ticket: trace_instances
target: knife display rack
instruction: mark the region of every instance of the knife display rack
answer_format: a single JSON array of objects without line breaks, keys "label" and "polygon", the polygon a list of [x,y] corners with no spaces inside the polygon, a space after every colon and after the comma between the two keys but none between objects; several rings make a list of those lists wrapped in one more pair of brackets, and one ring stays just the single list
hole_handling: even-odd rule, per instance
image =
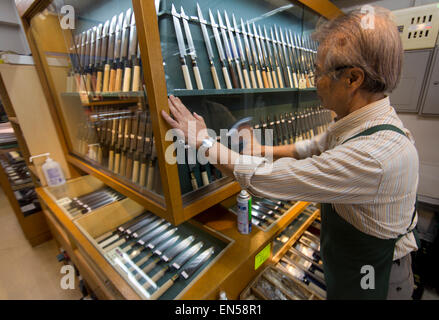
[{"label": "knife display rack", "polygon": [[[58,125],[59,136],[65,143],[66,160],[75,168],[97,177],[105,184],[122,194],[140,203],[148,210],[176,225],[180,224],[237,193],[241,186],[231,177],[225,177],[211,165],[172,164],[166,161],[166,151],[175,142],[165,137],[169,128],[161,116],[161,111],[169,112],[167,101],[169,95],[179,96],[191,111],[195,111],[206,119],[207,126],[219,134],[220,129],[230,129],[235,122],[251,115],[255,127],[276,118],[273,128],[288,114],[292,112],[291,120],[300,114],[317,113],[320,109],[314,85],[314,64],[316,57],[316,44],[309,36],[318,16],[300,3],[278,7],[266,0],[218,1],[208,7],[196,1],[166,0],[157,1],[121,0],[78,1],[76,11],[79,15],[74,29],[62,29],[59,22],[62,1],[28,0],[30,10],[22,11],[22,19],[52,114]],[[144,112],[148,125],[148,135],[130,132],[136,111]],[[129,164],[132,158],[139,163],[135,178]],[[307,132],[318,133],[329,121],[325,120],[320,127],[309,127]],[[58,62],[56,66],[48,64],[48,58],[56,58]]]}]

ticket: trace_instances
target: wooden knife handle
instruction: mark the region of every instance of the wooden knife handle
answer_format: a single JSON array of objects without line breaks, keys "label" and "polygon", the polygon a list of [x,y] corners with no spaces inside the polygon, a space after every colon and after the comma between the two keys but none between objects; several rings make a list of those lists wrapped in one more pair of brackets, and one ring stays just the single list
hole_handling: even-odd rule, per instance
[{"label": "wooden knife handle", "polygon": [[101,164],[103,164],[103,153],[102,146],[99,146],[97,156],[97,161]]},{"label": "wooden knife handle", "polygon": [[237,63],[235,63],[238,76],[240,87],[243,89],[245,89],[245,85],[243,75],[242,70],[239,63],[235,62]]},{"label": "wooden knife handle", "polygon": [[201,174],[202,179],[203,183],[203,186],[205,186],[209,184],[210,183],[209,180],[208,176],[207,171],[202,171]]},{"label": "wooden knife handle", "polygon": [[193,70],[197,86],[198,90],[202,90],[204,89],[200,73],[199,69],[197,65],[194,65],[193,68]]},{"label": "wooden knife handle", "polygon": [[228,65],[229,70],[230,74],[230,77],[232,82],[233,88],[239,88],[238,78],[237,77],[236,73],[234,69],[233,62],[230,62]]},{"label": "wooden knife handle", "polygon": [[120,162],[120,156],[121,156],[120,152],[119,152],[115,154],[114,166],[113,171],[115,174],[119,174]]},{"label": "wooden knife handle", "polygon": [[274,88],[279,88],[279,85],[277,79],[276,73],[273,69],[272,72],[271,70],[272,76]]},{"label": "wooden knife handle", "polygon": [[232,89],[232,85],[230,79],[227,69],[224,65],[222,68],[222,70],[226,86],[227,89]]},{"label": "wooden knife handle", "polygon": [[110,70],[110,66],[109,64],[105,64],[104,68],[103,81],[103,86],[102,91],[104,92],[108,92],[109,90],[109,84]]},{"label": "wooden knife handle", "polygon": [[255,74],[254,70],[250,69],[250,76],[252,84],[252,88],[255,89],[259,88],[258,87],[258,83],[257,83]]},{"label": "wooden knife handle", "polygon": [[260,70],[257,67],[256,70],[256,74],[258,83],[258,87],[260,88],[264,88],[264,85],[262,81],[262,78]]},{"label": "wooden knife handle", "polygon": [[270,88],[267,76],[267,72],[264,70],[262,70],[262,76],[264,88]]},{"label": "wooden knife handle", "polygon": [[102,71],[98,71],[97,73],[96,84],[96,92],[101,92],[102,90],[102,81],[103,73]]},{"label": "wooden knife handle", "polygon": [[267,76],[268,80],[269,88],[274,88],[273,81],[271,74],[271,73],[268,69],[267,72]]},{"label": "wooden knife handle", "polygon": [[279,85],[280,88],[284,88],[283,76],[282,75],[281,70],[279,66],[277,66],[277,73],[278,77]]},{"label": "wooden knife handle", "polygon": [[88,92],[92,91],[92,84],[91,75],[92,74],[88,73],[86,75],[86,91]]},{"label": "wooden knife handle", "polygon": [[110,150],[109,153],[109,158],[108,169],[111,171],[113,171],[114,167],[114,150]]},{"label": "wooden knife handle", "polygon": [[132,157],[128,156],[127,157],[127,162],[125,176],[126,177],[130,179],[132,178],[133,161]]},{"label": "wooden knife handle", "polygon": [[218,76],[215,66],[212,64],[210,68],[211,70],[212,77],[214,82],[215,88],[219,90],[220,88],[221,90],[221,87]]},{"label": "wooden knife handle", "polygon": [[249,71],[245,68],[243,68],[243,75],[245,83],[245,87],[248,89],[251,89],[252,88],[248,72]]},{"label": "wooden knife handle", "polygon": [[164,294],[174,283],[173,277],[163,284],[160,288],[151,295],[149,299],[152,300],[156,300]]},{"label": "wooden knife handle", "polygon": [[299,84],[296,72],[293,72],[293,78],[294,86],[295,88],[299,88]]},{"label": "wooden knife handle", "polygon": [[138,183],[139,175],[139,161],[137,160],[135,160],[133,165],[132,180],[134,183]]},{"label": "wooden knife handle", "polygon": [[122,88],[122,84],[123,78],[122,80],[123,73],[123,69],[122,67],[118,67],[116,71],[115,88],[114,92],[120,92]]},{"label": "wooden knife handle", "polygon": [[188,90],[193,90],[193,88],[189,72],[189,70],[186,64],[182,64],[181,68],[182,68],[183,75],[187,91]]},{"label": "wooden knife handle", "polygon": [[109,86],[108,91],[110,92],[114,92],[115,90],[116,73],[116,69],[112,68],[111,67],[109,81]]},{"label": "wooden knife handle", "polygon": [[197,190],[198,188],[198,184],[195,176],[193,172],[190,173],[191,178],[191,182],[193,190]]},{"label": "wooden knife handle", "polygon": [[147,169],[146,165],[147,164],[142,162],[140,169],[140,172],[139,185],[143,187],[144,185],[145,187],[146,177]]},{"label": "wooden knife handle", "polygon": [[131,81],[131,69],[130,67],[126,67],[124,71],[123,86],[122,91],[124,92],[128,92],[130,91]]},{"label": "wooden knife handle", "polygon": [[287,71],[289,84],[291,88],[294,88],[294,84],[293,83],[291,74],[291,70],[289,66],[287,66]]},{"label": "wooden knife handle", "polygon": [[155,171],[154,164],[151,162],[148,168],[148,172],[146,188],[148,190],[152,190],[153,186],[154,178]]},{"label": "wooden knife handle", "polygon": [[126,167],[127,157],[125,152],[121,154],[121,159],[119,173],[121,176],[125,176],[126,171]]},{"label": "wooden knife handle", "polygon": [[139,91],[140,85],[140,67],[141,66],[138,65],[134,66],[132,80],[132,91]]}]

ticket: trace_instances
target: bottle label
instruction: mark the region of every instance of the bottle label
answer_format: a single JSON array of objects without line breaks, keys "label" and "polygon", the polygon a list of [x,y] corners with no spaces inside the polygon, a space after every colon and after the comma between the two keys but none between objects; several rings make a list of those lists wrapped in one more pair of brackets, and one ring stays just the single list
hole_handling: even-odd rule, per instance
[{"label": "bottle label", "polygon": [[52,185],[58,185],[64,182],[64,179],[60,176],[58,168],[49,168],[51,169],[47,169],[48,184],[51,186]]}]

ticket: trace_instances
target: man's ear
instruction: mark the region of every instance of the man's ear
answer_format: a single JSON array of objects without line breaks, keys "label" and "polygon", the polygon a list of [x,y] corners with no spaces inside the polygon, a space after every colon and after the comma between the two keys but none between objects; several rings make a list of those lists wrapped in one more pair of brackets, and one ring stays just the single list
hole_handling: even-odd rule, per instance
[{"label": "man's ear", "polygon": [[346,73],[346,80],[347,86],[351,87],[353,89],[357,89],[361,87],[364,82],[365,78],[365,76],[364,72],[361,68],[355,67],[354,68],[348,69]]}]

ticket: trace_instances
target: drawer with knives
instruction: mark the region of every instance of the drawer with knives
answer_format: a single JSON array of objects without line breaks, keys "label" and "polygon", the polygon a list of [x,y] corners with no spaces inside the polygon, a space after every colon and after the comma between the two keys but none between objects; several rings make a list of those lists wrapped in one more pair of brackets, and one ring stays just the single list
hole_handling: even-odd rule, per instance
[{"label": "drawer with knives", "polygon": [[222,235],[211,230],[207,232],[200,224],[191,221],[175,226],[150,212],[146,211],[135,203],[126,203],[120,202],[109,207],[103,208],[75,220],[75,224],[89,240],[141,298],[150,300],[161,299],[178,299],[202,273],[222,255],[231,241]]}]

